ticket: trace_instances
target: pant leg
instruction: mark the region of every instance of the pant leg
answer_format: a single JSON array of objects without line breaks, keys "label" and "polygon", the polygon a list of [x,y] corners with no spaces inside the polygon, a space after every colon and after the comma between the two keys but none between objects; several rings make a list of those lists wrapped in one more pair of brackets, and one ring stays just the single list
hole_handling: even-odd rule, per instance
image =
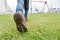
[{"label": "pant leg", "polygon": [[29,0],[24,0],[25,12],[25,18],[27,19],[29,8]]},{"label": "pant leg", "polygon": [[16,12],[22,12],[23,14],[24,4],[24,0],[17,0],[17,3]]}]

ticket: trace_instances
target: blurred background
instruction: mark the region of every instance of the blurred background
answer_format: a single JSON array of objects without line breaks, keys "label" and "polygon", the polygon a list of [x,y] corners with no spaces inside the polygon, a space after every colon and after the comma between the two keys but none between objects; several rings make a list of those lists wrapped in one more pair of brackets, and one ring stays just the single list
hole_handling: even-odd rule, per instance
[{"label": "blurred background", "polygon": [[[29,9],[29,13],[40,13],[44,12],[42,13],[53,12],[60,13],[60,7],[59,3],[60,5],[60,0],[30,0]],[[9,13],[7,12],[12,13],[16,12],[15,9],[16,11],[17,0],[0,0],[0,14]]]}]

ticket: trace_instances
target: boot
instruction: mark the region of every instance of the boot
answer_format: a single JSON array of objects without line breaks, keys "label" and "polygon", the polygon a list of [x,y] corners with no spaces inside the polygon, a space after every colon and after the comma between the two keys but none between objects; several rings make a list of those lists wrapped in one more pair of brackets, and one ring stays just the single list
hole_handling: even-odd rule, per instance
[{"label": "boot", "polygon": [[16,24],[17,30],[20,32],[27,32],[28,31],[26,27],[26,22],[25,18],[22,13],[15,13],[14,16],[14,20]]}]

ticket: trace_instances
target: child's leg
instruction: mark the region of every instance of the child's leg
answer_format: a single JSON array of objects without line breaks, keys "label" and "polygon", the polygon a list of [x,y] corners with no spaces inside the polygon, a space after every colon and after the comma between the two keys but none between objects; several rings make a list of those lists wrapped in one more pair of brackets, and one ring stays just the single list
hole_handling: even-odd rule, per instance
[{"label": "child's leg", "polygon": [[16,12],[18,12],[14,14],[14,20],[16,24],[17,30],[20,32],[27,32],[27,29],[25,24],[26,24],[24,15],[23,14],[24,4],[24,0],[17,0],[17,5]]},{"label": "child's leg", "polygon": [[17,3],[16,12],[23,12],[24,6],[24,0],[17,0]]},{"label": "child's leg", "polygon": [[27,20],[27,17],[29,9],[29,0],[24,0],[25,12],[25,17]]}]

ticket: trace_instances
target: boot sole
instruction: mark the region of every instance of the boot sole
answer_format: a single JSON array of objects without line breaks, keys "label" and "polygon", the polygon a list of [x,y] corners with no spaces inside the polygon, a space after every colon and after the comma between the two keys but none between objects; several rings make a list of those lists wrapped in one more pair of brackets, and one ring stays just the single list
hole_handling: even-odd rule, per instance
[{"label": "boot sole", "polygon": [[23,20],[19,13],[15,13],[14,16],[14,20],[16,24],[17,30],[20,32],[27,32],[27,29],[24,22],[21,20]]}]

